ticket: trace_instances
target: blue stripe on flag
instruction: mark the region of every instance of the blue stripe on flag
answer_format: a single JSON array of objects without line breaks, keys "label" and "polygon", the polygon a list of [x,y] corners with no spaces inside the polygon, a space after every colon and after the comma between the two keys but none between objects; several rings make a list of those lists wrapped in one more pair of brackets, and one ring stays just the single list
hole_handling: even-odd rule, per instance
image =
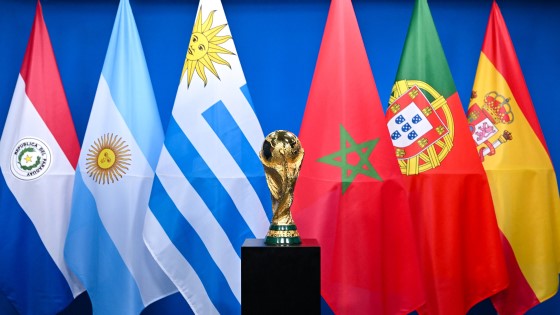
[{"label": "blue stripe on flag", "polygon": [[[258,196],[264,209],[271,209],[271,199],[264,175],[264,171],[263,166],[249,142],[227,109],[223,102],[219,101],[203,113],[203,116],[222,142],[239,166],[251,184]],[[271,211],[265,211],[270,221],[272,217]]]},{"label": "blue stripe on flag", "polygon": [[203,242],[191,225],[180,212],[172,201],[162,185],[158,177],[156,177],[153,184],[150,202],[150,209],[168,235],[173,243],[197,273],[205,288],[209,297],[218,311],[222,314],[238,313],[240,305],[230,288],[225,278],[208,251]]},{"label": "blue stripe on flag", "polygon": [[219,223],[228,237],[239,257],[241,256],[241,247],[245,239],[255,237],[237,209],[233,201],[218,179],[214,174],[189,140],[182,131],[173,117],[170,118],[165,145],[171,155],[184,175],[194,188],[210,210],[218,223]]},{"label": "blue stripe on flag", "polygon": [[[144,307],[138,288],[128,269],[102,223],[93,196],[83,181],[80,169],[78,168],[74,186],[74,193],[69,231],[65,246],[65,257],[69,266],[84,284],[92,301],[94,314],[139,314]],[[91,248],[100,248],[104,250],[101,255],[96,251],[91,250]],[[123,292],[135,292],[125,297]],[[84,265],[83,261],[90,262]],[[91,275],[95,275],[92,280]]]},{"label": "blue stripe on flag", "polygon": [[254,110],[254,107],[247,84],[244,84],[240,89],[243,94],[247,100],[253,110]]},{"label": "blue stripe on flag", "polygon": [[54,262],[44,245],[35,227],[25,212],[21,207],[11,192],[3,176],[0,175],[0,202],[2,209],[0,223],[0,289],[5,296],[10,299],[20,314],[53,314],[61,310],[69,304],[73,299],[72,293],[63,275]]}]

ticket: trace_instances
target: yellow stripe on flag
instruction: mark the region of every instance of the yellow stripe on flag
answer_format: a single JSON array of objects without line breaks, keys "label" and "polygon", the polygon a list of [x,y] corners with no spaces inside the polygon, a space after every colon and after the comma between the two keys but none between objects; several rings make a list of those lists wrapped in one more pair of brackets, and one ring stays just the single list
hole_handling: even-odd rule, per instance
[{"label": "yellow stripe on flag", "polygon": [[[473,90],[473,96],[469,108],[469,123],[474,126],[473,120],[481,121],[481,115],[473,115],[471,110],[476,103],[480,109],[477,114],[483,114],[482,118],[487,117],[497,132],[486,141],[479,144],[477,148],[479,152],[489,146],[494,148],[495,154],[484,156],[483,164],[488,176],[499,226],[511,245],[522,273],[540,301],[546,300],[556,293],[558,286],[558,274],[560,270],[560,204],[557,184],[553,167],[549,156],[520,109],[505,79],[497,70],[484,53],[481,53]],[[479,141],[492,132],[490,124],[481,122],[476,127],[474,138],[480,137]],[[503,134],[508,132],[511,136],[511,141]]]}]

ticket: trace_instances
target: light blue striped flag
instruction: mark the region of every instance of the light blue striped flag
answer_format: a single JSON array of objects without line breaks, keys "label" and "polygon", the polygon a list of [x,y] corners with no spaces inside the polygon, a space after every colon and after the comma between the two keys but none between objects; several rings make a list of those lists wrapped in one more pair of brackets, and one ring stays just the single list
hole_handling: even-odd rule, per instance
[{"label": "light blue striped flag", "polygon": [[143,226],[156,166],[163,142],[163,131],[140,39],[128,0],[122,0],[119,6],[107,53],[82,146],[75,181],[70,224],[66,241],[65,256],[69,266],[84,284],[89,294],[95,314],[138,314],[150,303],[176,291],[175,287],[150,254],[142,239]]},{"label": "light blue striped flag", "polygon": [[271,216],[270,194],[266,185],[263,168],[257,154],[264,140],[263,132],[253,109],[251,99],[221,3],[217,0],[201,0],[188,49],[182,79],[180,83],[157,169],[145,223],[144,238],[153,255],[183,295],[195,313],[208,314],[240,314],[241,288],[241,246],[246,238],[263,238],[267,232]]}]

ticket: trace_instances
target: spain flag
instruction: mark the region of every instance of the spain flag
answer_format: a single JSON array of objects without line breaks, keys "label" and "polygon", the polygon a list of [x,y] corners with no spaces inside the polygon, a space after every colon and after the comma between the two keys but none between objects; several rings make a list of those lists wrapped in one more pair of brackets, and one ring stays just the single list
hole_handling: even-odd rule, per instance
[{"label": "spain flag", "polygon": [[500,314],[522,314],[532,307],[554,295],[558,287],[558,276],[560,269],[560,204],[556,177],[542,132],[509,34],[498,6],[494,1],[492,8],[481,53],[467,116],[472,135],[477,144],[478,153],[488,176],[499,227],[501,231],[510,282],[508,289],[493,297],[493,303]]}]

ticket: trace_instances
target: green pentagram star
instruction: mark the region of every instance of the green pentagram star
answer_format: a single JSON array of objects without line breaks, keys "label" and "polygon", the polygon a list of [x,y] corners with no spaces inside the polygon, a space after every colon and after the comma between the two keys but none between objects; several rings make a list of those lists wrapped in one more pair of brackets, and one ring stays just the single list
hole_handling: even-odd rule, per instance
[{"label": "green pentagram star", "polygon": [[[368,159],[379,140],[379,138],[358,144],[352,138],[343,125],[340,125],[340,150],[336,152],[323,157],[317,160],[320,162],[335,166],[341,168],[342,174],[342,193],[344,193],[359,173],[373,178],[382,181],[382,179]],[[354,152],[357,153],[360,159],[356,165],[353,165],[347,162],[347,155]]]}]

